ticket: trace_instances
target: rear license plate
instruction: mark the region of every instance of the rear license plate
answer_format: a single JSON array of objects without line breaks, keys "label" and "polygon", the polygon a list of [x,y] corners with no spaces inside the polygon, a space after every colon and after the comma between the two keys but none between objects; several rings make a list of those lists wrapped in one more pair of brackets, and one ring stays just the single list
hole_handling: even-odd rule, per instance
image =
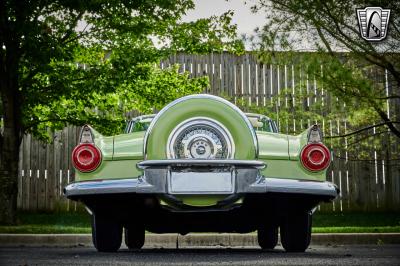
[{"label": "rear license plate", "polygon": [[232,194],[234,191],[234,176],[233,172],[177,172],[171,171],[169,175],[168,185],[170,194]]}]

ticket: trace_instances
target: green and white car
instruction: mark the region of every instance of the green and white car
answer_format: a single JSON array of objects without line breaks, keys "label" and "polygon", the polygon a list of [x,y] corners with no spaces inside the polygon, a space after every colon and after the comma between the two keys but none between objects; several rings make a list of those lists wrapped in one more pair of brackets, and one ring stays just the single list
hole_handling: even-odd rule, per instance
[{"label": "green and white car", "polygon": [[279,228],[283,248],[289,252],[303,252],[310,246],[312,215],[319,203],[334,200],[339,194],[338,188],[326,180],[326,171],[331,159],[331,153],[322,142],[322,135],[318,126],[314,125],[297,136],[280,134],[274,121],[262,115],[244,113],[232,103],[216,96],[200,94],[187,96],[171,102],[157,114],[137,117],[128,123],[124,134],[113,136],[103,136],[89,126],[83,126],[79,143],[73,151],[72,158],[76,172],[75,182],[68,185],[63,192],[70,199],[83,202],[92,216],[92,230],[93,242],[98,251],[117,251],[121,245],[123,228],[126,245],[133,250],[143,247],[146,231],[157,233],[222,232],[248,233],[257,230],[259,245],[264,249],[273,249],[277,243]]}]

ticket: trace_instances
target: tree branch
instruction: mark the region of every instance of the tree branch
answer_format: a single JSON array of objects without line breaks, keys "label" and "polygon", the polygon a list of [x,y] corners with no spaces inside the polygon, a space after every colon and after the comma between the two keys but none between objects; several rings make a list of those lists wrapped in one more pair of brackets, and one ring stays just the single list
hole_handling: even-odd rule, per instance
[{"label": "tree branch", "polygon": [[372,137],[374,137],[378,135],[381,135],[385,133],[390,133],[390,131],[386,130],[385,130],[372,134],[370,134],[366,136],[359,139],[356,139],[358,140],[351,143],[347,144],[347,146],[352,146],[358,143],[362,142],[362,141]]},{"label": "tree branch", "polygon": [[60,42],[63,43],[68,39],[75,30],[75,28],[77,24],[82,17],[84,13],[84,11],[80,11],[82,12],[79,12],[75,19],[72,22],[69,26],[69,28],[65,34],[61,39]]},{"label": "tree branch", "polygon": [[400,95],[390,95],[392,96],[382,97],[375,98],[381,100],[396,99],[400,99]]},{"label": "tree branch", "polygon": [[[329,54],[333,55],[334,54],[329,43],[322,32],[320,27],[316,27],[317,32],[322,41],[328,50]],[[316,24],[315,20],[314,23]]]},{"label": "tree branch", "polygon": [[386,124],[392,132],[393,133],[399,138],[400,138],[400,132],[394,125],[394,123],[400,123],[398,122],[392,122],[388,117],[386,113],[382,110],[381,110],[374,102],[373,107],[375,110],[385,122]]},{"label": "tree branch", "polygon": [[[400,124],[400,121],[389,121],[391,120],[384,122],[380,123],[365,127],[355,131],[346,134],[340,135],[330,136],[326,136],[324,137],[329,139],[334,138],[339,138],[346,137],[357,134],[363,131],[371,129],[375,127],[377,127],[385,125],[390,126],[387,124]],[[396,133],[392,131],[394,134]]]}]

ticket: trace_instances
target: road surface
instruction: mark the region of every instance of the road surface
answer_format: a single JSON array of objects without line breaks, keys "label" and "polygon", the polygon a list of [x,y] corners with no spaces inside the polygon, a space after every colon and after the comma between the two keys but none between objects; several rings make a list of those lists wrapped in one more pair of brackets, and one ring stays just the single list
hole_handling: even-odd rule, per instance
[{"label": "road surface", "polygon": [[116,253],[98,253],[94,248],[86,247],[0,247],[0,265],[53,265],[57,266],[68,265],[187,265],[304,265],[389,265],[393,266],[400,265],[400,245],[386,245],[353,245],[331,246],[311,246],[306,253],[285,253],[280,246],[270,251],[263,251],[258,248],[247,248],[208,247],[173,249],[144,249],[137,251],[131,251],[123,249]]}]

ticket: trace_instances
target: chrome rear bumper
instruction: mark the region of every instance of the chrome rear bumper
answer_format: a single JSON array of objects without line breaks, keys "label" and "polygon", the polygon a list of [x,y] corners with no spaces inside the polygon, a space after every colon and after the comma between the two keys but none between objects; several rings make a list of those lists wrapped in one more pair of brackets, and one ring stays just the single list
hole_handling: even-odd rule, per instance
[{"label": "chrome rear bumper", "polygon": [[328,182],[275,178],[262,176],[259,170],[265,167],[265,163],[258,161],[235,160],[150,160],[138,163],[138,167],[144,170],[144,175],[139,178],[99,180],[76,182],[68,185],[64,190],[66,197],[71,198],[78,198],[86,195],[109,194],[139,193],[158,194],[187,194],[191,195],[206,194],[224,194],[229,195],[243,193],[274,193],[303,194],[319,196],[326,198],[333,199],[337,197],[339,192],[338,188],[332,183]]},{"label": "chrome rear bumper", "polygon": [[[140,178],[109,180],[101,180],[77,182],[69,184],[64,190],[64,194],[68,197],[83,195],[110,194],[133,193],[166,193],[166,189],[156,189],[155,186],[148,183],[141,176]],[[336,198],[339,192],[336,186],[332,183],[328,182],[295,180],[291,179],[269,178],[262,177],[262,178],[258,184],[254,184],[253,187],[258,187],[250,193],[277,193],[300,194],[307,194],[325,196]]]},{"label": "chrome rear bumper", "polygon": [[143,169],[144,175],[137,178],[100,180],[76,182],[68,185],[64,190],[65,197],[74,198],[85,195],[108,194],[141,193],[163,194],[210,195],[223,194],[228,195],[244,193],[275,193],[304,194],[320,196],[335,199],[339,193],[337,186],[329,182],[275,178],[262,176],[260,172],[265,166],[264,162],[259,161],[237,160],[149,160],[138,163],[137,167]]}]

